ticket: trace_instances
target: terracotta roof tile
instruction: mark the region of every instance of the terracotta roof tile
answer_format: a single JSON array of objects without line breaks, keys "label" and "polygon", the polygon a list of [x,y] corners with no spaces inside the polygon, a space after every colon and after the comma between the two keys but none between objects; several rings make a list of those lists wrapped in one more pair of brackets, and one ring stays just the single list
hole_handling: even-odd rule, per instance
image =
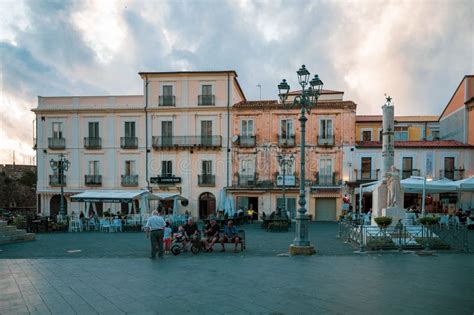
[{"label": "terracotta roof tile", "polygon": [[[423,116],[395,116],[394,119],[399,122],[437,122],[439,118],[439,116],[427,115]],[[382,122],[382,115],[356,115],[356,122]]]},{"label": "terracotta roof tile", "polygon": [[[395,141],[395,148],[438,148],[436,147],[443,148],[474,148],[474,146],[467,144],[454,140],[438,140],[434,141]],[[356,147],[361,148],[382,148],[382,141],[356,141]]]},{"label": "terracotta roof tile", "polygon": [[[330,90],[326,89],[322,89],[321,92],[321,94],[344,94],[344,92],[342,91]],[[301,94],[301,90],[293,90],[295,91],[291,91],[287,94],[292,95],[297,95]]]},{"label": "terracotta roof tile", "polygon": [[[282,108],[291,109],[296,109],[299,108],[291,104],[286,104],[282,105],[282,104],[275,100],[263,100],[259,101],[244,101],[234,104],[232,108],[239,109],[248,109],[252,108],[257,109],[284,109]],[[333,108],[344,108],[348,107],[352,109],[355,109],[357,105],[352,101],[341,101],[335,100],[333,101],[319,101],[316,106],[311,107],[314,108],[326,108],[324,109]]]}]

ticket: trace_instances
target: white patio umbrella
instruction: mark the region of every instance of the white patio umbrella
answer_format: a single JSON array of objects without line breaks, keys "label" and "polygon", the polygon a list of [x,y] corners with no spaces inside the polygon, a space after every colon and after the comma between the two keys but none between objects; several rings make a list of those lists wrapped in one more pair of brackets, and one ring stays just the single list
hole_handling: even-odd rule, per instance
[{"label": "white patio umbrella", "polygon": [[173,217],[177,215],[178,202],[178,198],[176,197],[174,198],[173,207]]},{"label": "white patio umbrella", "polygon": [[453,182],[458,188],[458,190],[463,191],[474,191],[474,176],[472,177],[471,177]]},{"label": "white patio umbrella", "polygon": [[217,207],[217,211],[221,211],[225,210],[225,207],[226,197],[224,189],[223,188],[220,190],[219,197]]}]

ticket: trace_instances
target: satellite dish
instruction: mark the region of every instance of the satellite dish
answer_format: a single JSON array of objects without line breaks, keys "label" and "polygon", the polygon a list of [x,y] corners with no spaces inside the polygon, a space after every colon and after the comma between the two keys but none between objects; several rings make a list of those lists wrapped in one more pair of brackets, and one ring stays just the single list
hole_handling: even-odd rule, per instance
[{"label": "satellite dish", "polygon": [[234,135],[232,138],[232,142],[235,143],[237,143],[239,139],[239,136],[238,135]]}]

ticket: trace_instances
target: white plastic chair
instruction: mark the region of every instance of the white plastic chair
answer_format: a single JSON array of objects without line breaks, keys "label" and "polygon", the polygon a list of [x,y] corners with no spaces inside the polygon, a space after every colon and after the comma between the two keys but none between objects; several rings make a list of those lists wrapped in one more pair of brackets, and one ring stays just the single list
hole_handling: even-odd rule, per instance
[{"label": "white plastic chair", "polygon": [[106,232],[110,232],[111,227],[110,222],[108,219],[101,219],[100,222],[100,231],[102,232],[106,230],[108,231]]},{"label": "white plastic chair", "polygon": [[82,231],[82,225],[80,221],[81,220],[75,219],[71,219],[69,223],[69,232],[78,232]]},{"label": "white plastic chair", "polygon": [[441,216],[440,223],[439,221],[440,225],[448,225],[449,223],[449,216],[447,215],[443,215],[445,216]]},{"label": "white plastic chair", "polygon": [[122,223],[120,219],[116,218],[115,218],[112,223],[111,227],[113,231],[117,232],[118,231],[122,232]]},{"label": "white plastic chair", "polygon": [[457,226],[461,224],[460,221],[459,217],[457,216],[453,216],[452,221],[453,225]]}]

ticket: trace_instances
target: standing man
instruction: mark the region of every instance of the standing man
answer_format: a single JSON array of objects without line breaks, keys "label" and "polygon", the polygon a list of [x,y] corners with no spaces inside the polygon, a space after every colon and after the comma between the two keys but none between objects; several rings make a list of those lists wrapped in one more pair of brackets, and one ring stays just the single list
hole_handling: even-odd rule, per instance
[{"label": "standing man", "polygon": [[152,213],[152,216],[149,217],[145,226],[145,229],[150,237],[151,243],[151,254],[150,259],[156,259],[157,247],[158,244],[158,257],[163,259],[163,239],[165,223],[164,219],[161,215],[161,211],[154,210]]}]

